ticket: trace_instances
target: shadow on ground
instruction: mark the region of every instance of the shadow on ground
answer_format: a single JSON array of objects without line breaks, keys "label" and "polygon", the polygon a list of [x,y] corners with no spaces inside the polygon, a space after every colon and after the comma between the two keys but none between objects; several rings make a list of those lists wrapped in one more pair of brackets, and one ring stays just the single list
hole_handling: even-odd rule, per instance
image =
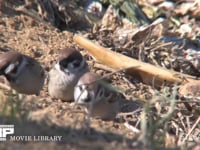
[{"label": "shadow on ground", "polygon": [[[49,150],[66,148],[85,149],[122,149],[124,145],[127,149],[127,146],[131,148],[132,139],[125,138],[121,135],[115,133],[107,132],[102,132],[98,131],[93,128],[89,128],[88,130],[84,129],[77,129],[69,127],[60,127],[55,125],[53,126],[49,126],[43,122],[37,123],[36,122],[27,120],[8,117],[0,117],[0,124],[14,124],[14,134],[10,136],[32,136],[30,137],[39,136],[62,136],[62,140],[58,142],[50,141],[14,141],[16,142],[10,141],[10,137],[7,137],[7,141],[5,142],[1,142],[0,145],[0,149],[5,149],[3,150],[12,149],[16,149],[14,150],[21,149],[19,150],[31,148],[32,149],[39,149],[42,145],[42,149],[47,149]],[[89,129],[90,133],[88,131]]]}]

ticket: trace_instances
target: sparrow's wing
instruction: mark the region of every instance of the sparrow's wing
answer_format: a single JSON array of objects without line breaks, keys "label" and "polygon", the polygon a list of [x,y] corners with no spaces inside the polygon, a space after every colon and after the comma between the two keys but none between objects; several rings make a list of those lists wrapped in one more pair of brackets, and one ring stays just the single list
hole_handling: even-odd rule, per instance
[{"label": "sparrow's wing", "polygon": [[111,84],[106,82],[107,81],[101,80],[99,81],[99,85],[103,87],[103,88],[100,89],[104,89],[103,95],[105,100],[109,102],[109,103],[113,103],[117,101],[118,101],[119,97],[119,90]]},{"label": "sparrow's wing", "polygon": [[31,71],[36,73],[34,74],[42,77],[44,76],[44,70],[40,64],[40,63],[36,61],[36,60],[28,56],[25,56],[27,60],[27,62],[26,67],[30,69],[31,70],[33,70]]},{"label": "sparrow's wing", "polygon": [[103,79],[98,81],[100,85],[104,87],[107,91],[118,92],[119,92],[119,89],[111,84],[107,82]]}]

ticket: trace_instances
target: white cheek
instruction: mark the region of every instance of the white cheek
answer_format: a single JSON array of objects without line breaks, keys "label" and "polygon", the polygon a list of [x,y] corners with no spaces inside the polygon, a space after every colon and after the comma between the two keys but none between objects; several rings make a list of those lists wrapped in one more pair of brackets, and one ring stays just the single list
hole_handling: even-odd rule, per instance
[{"label": "white cheek", "polygon": [[88,92],[89,91],[85,90],[81,93],[80,99],[83,100],[85,100],[88,96]]},{"label": "white cheek", "polygon": [[5,74],[10,74],[15,67],[15,64],[10,64],[5,70]]},{"label": "white cheek", "polygon": [[56,63],[55,66],[56,70],[59,70],[60,72],[60,67],[58,63]]},{"label": "white cheek", "polygon": [[78,102],[78,98],[80,94],[80,91],[78,87],[75,87],[74,90],[74,98],[75,102]]},{"label": "white cheek", "polygon": [[87,90],[80,90],[80,88],[79,87],[75,87],[74,94],[74,98],[76,103],[82,104],[86,102],[84,102],[85,100],[86,98],[87,100],[88,94],[89,94]]}]

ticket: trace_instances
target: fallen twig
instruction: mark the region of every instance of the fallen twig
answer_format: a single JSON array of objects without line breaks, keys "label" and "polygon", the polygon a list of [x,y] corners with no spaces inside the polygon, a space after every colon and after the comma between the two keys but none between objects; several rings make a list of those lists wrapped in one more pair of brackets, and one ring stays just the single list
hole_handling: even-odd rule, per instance
[{"label": "fallen twig", "polygon": [[[74,34],[74,41],[79,45],[90,52],[90,54],[94,57],[99,61],[104,64],[115,69],[120,69],[130,68],[125,71],[129,74],[132,75],[137,78],[141,79],[144,83],[152,85],[152,81],[154,80],[154,83],[156,87],[161,85],[164,83],[168,83],[172,84],[177,83],[182,83],[191,80],[193,80],[191,76],[177,72],[169,70],[159,67],[146,63],[137,60],[123,55],[112,51],[96,44],[95,44],[91,41],[81,36],[76,34],[75,36]],[[136,67],[131,67],[133,66],[138,66]]]},{"label": "fallen twig", "polygon": [[182,142],[182,144],[185,143],[185,142],[188,138],[194,129],[196,128],[200,121],[200,114],[197,119],[190,130],[189,131],[185,137]]}]

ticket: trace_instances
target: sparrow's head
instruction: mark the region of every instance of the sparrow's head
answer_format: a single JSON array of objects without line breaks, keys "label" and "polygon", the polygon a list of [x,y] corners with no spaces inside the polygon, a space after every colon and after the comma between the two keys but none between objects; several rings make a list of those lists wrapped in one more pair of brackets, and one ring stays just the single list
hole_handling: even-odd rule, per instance
[{"label": "sparrow's head", "polygon": [[79,51],[78,51],[73,48],[67,48],[60,51],[60,53],[59,58],[56,64],[55,63],[55,68],[59,71],[66,73],[64,74],[77,73],[83,70],[87,70],[88,66],[85,60]]},{"label": "sparrow's head", "polygon": [[100,78],[97,74],[90,72],[86,73],[79,79],[79,80],[76,86],[75,85],[74,94],[74,98],[76,103],[86,105],[93,103],[94,103],[103,99],[104,100],[109,100],[112,94],[112,91],[109,90],[107,84],[104,80],[100,79]]},{"label": "sparrow's head", "polygon": [[119,110],[119,96],[117,90],[108,83],[107,83],[105,79],[101,78],[96,74],[94,73],[89,72],[87,73],[86,73],[82,76],[77,84],[74,89],[74,97],[75,103],[85,106],[87,108],[88,116],[89,117],[91,116],[96,118],[100,118],[104,120],[110,120],[114,119],[116,115]]},{"label": "sparrow's head", "polygon": [[25,64],[26,59],[25,61],[24,57],[25,56],[15,51],[11,51],[4,53],[1,55],[0,56],[0,75],[4,75],[7,79],[9,81],[14,80],[19,74],[23,68]]}]

